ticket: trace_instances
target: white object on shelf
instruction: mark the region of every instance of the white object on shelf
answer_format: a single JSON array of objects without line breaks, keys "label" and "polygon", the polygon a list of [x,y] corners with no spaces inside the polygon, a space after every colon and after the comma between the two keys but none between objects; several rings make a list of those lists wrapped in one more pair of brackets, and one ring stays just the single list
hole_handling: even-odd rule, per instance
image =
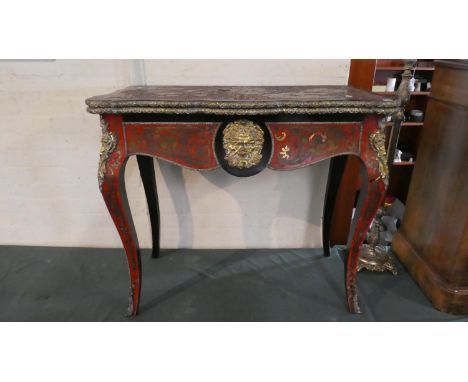
[{"label": "white object on shelf", "polygon": [[391,92],[395,91],[396,82],[396,78],[388,78],[387,81],[386,90],[387,92]]},{"label": "white object on shelf", "polygon": [[373,85],[372,90],[374,92],[385,92],[386,90],[386,86],[384,85]]},{"label": "white object on shelf", "polygon": [[401,160],[402,151],[398,149],[396,149],[395,152],[394,163],[398,163],[402,161]]},{"label": "white object on shelf", "polygon": [[414,92],[415,90],[415,79],[414,77],[410,79],[409,82],[409,90],[410,92]]}]

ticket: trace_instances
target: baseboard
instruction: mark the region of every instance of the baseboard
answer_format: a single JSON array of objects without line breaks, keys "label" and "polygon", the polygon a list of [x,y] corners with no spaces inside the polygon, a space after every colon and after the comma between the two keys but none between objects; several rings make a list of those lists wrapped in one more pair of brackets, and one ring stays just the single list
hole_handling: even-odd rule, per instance
[{"label": "baseboard", "polygon": [[398,231],[394,237],[392,245],[392,250],[399,259],[425,294],[436,308],[446,313],[457,314],[468,314],[468,287],[461,287],[451,285],[441,278],[437,274],[424,260],[423,256],[421,256],[405,236],[402,232]]}]

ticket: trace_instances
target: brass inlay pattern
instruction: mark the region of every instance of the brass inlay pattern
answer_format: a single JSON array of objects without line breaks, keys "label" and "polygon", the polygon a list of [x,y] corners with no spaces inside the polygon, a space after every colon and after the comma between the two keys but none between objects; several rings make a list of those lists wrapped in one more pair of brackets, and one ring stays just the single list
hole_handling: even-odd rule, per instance
[{"label": "brass inlay pattern", "polygon": [[262,150],[264,142],[264,131],[256,124],[249,120],[238,120],[229,123],[223,132],[223,147],[226,154],[224,159],[228,161],[229,166],[241,169],[246,168],[250,168],[258,164],[262,158]]},{"label": "brass inlay pattern", "polygon": [[98,181],[100,190],[102,191],[102,186],[104,179],[106,171],[106,167],[108,159],[110,155],[115,149],[117,145],[117,137],[115,133],[108,131],[108,124],[105,119],[101,117],[101,127],[102,131],[101,144],[98,172]]},{"label": "brass inlay pattern", "polygon": [[309,142],[312,142],[315,137],[317,136],[321,137],[321,143],[325,143],[327,141],[327,137],[325,133],[321,132],[315,132],[309,136]]},{"label": "brass inlay pattern", "polygon": [[385,136],[382,131],[378,130],[370,135],[369,139],[371,146],[377,154],[378,166],[380,176],[376,179],[382,179],[386,186],[388,186],[389,170],[388,170],[386,150],[385,149]]},{"label": "brass inlay pattern", "polygon": [[289,153],[290,149],[287,145],[283,147],[280,152],[280,156],[284,159],[289,159]]},{"label": "brass inlay pattern", "polygon": [[277,141],[284,141],[284,140],[286,137],[287,136],[285,132],[283,130],[280,135],[276,135],[275,137]]}]

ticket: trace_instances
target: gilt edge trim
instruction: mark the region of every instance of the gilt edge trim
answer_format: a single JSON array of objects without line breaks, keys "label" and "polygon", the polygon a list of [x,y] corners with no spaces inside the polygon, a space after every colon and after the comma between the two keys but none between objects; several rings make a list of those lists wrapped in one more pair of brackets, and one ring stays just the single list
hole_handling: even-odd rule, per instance
[{"label": "gilt edge trim", "polygon": [[351,106],[341,107],[284,107],[262,108],[240,107],[242,108],[224,108],[202,107],[168,107],[146,106],[118,106],[108,107],[88,106],[87,111],[93,114],[202,114],[225,115],[258,115],[281,114],[371,114],[390,115],[395,113],[401,111],[400,107],[393,106],[391,107]]}]

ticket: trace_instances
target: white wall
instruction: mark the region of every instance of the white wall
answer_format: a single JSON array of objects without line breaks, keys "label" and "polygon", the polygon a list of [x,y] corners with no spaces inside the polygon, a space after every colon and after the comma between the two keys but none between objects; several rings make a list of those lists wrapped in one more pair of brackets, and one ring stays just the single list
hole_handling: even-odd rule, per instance
[{"label": "white wall", "polygon": [[[96,176],[100,137],[98,117],[85,112],[84,98],[105,93],[133,84],[280,85],[305,84],[346,84],[349,68],[349,60],[147,60],[143,61],[117,60],[0,61],[0,244],[68,246],[122,247],[98,189]],[[325,161],[293,172],[274,172],[268,169],[251,178],[235,178],[220,170],[201,173],[179,168],[166,163],[156,164],[162,223],[162,248],[190,247],[203,248],[287,247],[321,247],[321,218],[325,185],[329,162]],[[126,175],[128,194],[141,246],[150,247],[150,231],[146,202],[136,163],[133,157],[128,163]]]}]

